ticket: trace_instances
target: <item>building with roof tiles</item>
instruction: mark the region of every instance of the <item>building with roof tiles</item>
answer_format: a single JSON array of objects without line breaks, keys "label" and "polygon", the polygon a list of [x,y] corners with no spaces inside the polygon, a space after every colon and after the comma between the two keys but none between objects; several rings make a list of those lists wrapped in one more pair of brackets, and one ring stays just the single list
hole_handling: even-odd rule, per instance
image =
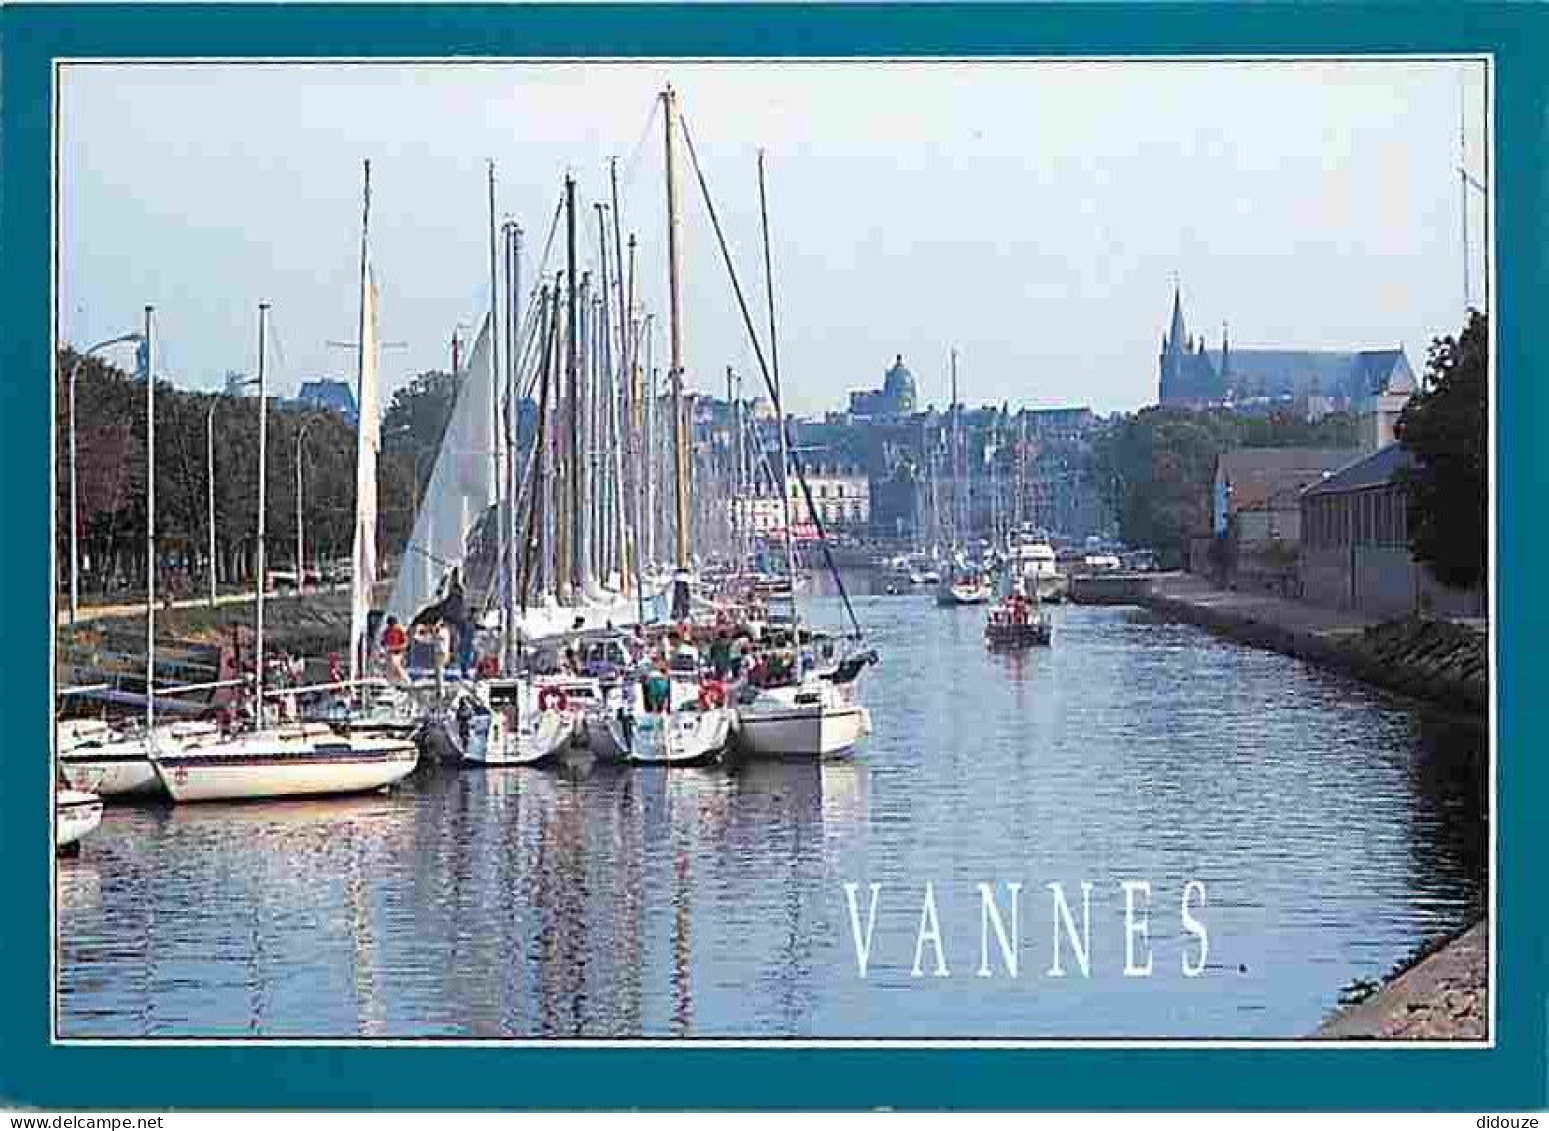
[{"label": "building with roof tiles", "polygon": [[1334,411],[1350,411],[1372,416],[1375,427],[1386,426],[1386,431],[1367,440],[1374,447],[1390,441],[1398,409],[1417,388],[1415,376],[1403,349],[1317,350],[1274,348],[1232,348],[1224,325],[1219,350],[1208,350],[1203,339],[1189,335],[1181,306],[1181,292],[1176,289],[1171,317],[1159,354],[1159,402],[1162,406],[1197,409],[1225,407],[1247,412],[1293,411],[1313,419]]}]

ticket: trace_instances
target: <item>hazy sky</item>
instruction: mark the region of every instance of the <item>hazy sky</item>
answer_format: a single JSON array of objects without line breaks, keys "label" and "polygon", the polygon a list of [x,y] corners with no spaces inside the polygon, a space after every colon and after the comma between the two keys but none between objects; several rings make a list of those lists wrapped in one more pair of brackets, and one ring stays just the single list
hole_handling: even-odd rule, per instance
[{"label": "hazy sky", "polygon": [[[783,373],[791,412],[840,408],[848,390],[874,386],[899,352],[915,373],[923,402],[946,403],[948,349],[957,346],[965,400],[1130,409],[1156,399],[1156,353],[1178,276],[1190,329],[1217,345],[1226,320],[1234,347],[1406,348],[1418,369],[1430,338],[1461,324],[1462,272],[1458,162],[1460,95],[1466,107],[1468,167],[1486,175],[1482,63],[1373,62],[730,63],[96,66],[67,68],[62,79],[60,320],[63,339],[80,345],[133,328],[145,303],[157,305],[161,371],[185,387],[214,387],[224,370],[254,368],[257,302],[273,303],[279,392],[317,374],[353,375],[353,355],[324,344],[355,337],[361,157],[373,159],[372,257],[383,289],[383,337],[408,344],[383,356],[389,391],[418,371],[447,364],[453,326],[472,323],[488,300],[485,159],[497,161],[498,207],[527,229],[530,279],[567,169],[579,179],[584,258],[596,260],[596,200],[606,196],[608,157],[619,158],[625,229],[639,232],[642,299],[665,319],[666,271],[661,120],[652,99],[667,80],[675,85],[748,294],[763,309],[755,153],[767,154]],[[757,374],[687,155],[680,149],[685,351],[690,386],[720,391],[726,364]],[[1482,301],[1483,202],[1471,203],[1473,301]],[[665,368],[665,325],[654,356]]]}]

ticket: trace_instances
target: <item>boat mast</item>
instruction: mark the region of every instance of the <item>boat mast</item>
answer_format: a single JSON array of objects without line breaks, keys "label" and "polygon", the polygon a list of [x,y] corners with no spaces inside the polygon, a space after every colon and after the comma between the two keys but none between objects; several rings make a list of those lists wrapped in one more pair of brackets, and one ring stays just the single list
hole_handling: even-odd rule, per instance
[{"label": "boat mast", "polygon": [[157,559],[155,529],[155,394],[154,390],[153,307],[148,305],[144,309],[144,330],[147,430],[146,452],[147,460],[147,512],[146,533],[147,541],[146,660],[145,720],[147,742],[153,741],[155,685],[154,675],[155,653],[155,589]]},{"label": "boat mast", "polygon": [[518,363],[516,341],[521,332],[521,281],[522,229],[512,221],[504,226],[506,241],[507,323],[508,331],[504,396],[505,410],[504,430],[506,445],[506,492],[504,618],[504,670],[513,672],[516,660],[516,620],[519,526],[518,503],[520,405],[518,395]]},{"label": "boat mast", "polygon": [[566,596],[574,595],[578,601],[583,584],[581,533],[580,480],[581,444],[580,440],[578,342],[577,240],[575,210],[575,181],[568,174],[565,181],[565,200],[567,243],[567,262],[566,379],[568,464],[567,469],[569,504],[565,580]]},{"label": "boat mast", "polygon": [[676,114],[676,95],[669,83],[662,93],[664,116],[665,175],[668,221],[670,359],[669,376],[672,394],[676,504],[675,509],[676,533],[676,565],[679,570],[686,570],[688,565],[688,534],[687,441],[685,434],[683,408],[683,375],[678,232],[679,218],[676,188],[674,151],[674,125]]},{"label": "boat mast", "polygon": [[[368,348],[375,348],[374,333],[368,344],[368,304],[372,305],[370,318],[376,317],[369,290],[369,259],[370,159],[363,159],[363,194],[359,284],[360,301],[357,340],[357,439],[355,528],[351,579],[352,599],[350,654],[350,681],[353,686],[359,677],[366,647],[366,621],[362,614],[359,597],[366,566],[374,567],[374,545],[368,555],[365,540],[368,533],[374,543],[375,525],[373,478],[373,502],[370,532],[364,530],[361,520],[362,497],[364,485],[361,473],[362,451],[366,445],[366,413],[375,411],[376,399],[374,387],[368,402],[367,387]],[[263,582],[260,576],[259,594],[260,630]],[[262,554],[262,537],[258,553]],[[264,478],[260,474],[260,490]],[[368,586],[374,578],[365,580]],[[375,373],[370,377],[374,385]]]},{"label": "boat mast", "polygon": [[779,437],[780,466],[778,478],[783,510],[784,548],[792,624],[799,644],[799,619],[794,568],[793,537],[790,518],[790,494],[788,485],[789,447],[783,403],[783,392],[779,369],[773,280],[765,180],[764,154],[761,149],[758,154],[759,193],[770,339],[770,363],[776,420]]},{"label": "boat mast", "polygon": [[257,377],[258,399],[258,475],[257,500],[257,587],[255,604],[256,694],[256,725],[260,730],[264,724],[265,659],[264,644],[264,606],[266,582],[266,448],[267,402],[266,379],[266,335],[269,304],[259,303],[258,367]]},{"label": "boat mast", "polygon": [[[487,237],[490,304],[490,332],[491,358],[489,378],[491,385],[491,459],[495,522],[496,563],[503,559],[500,545],[503,532],[499,518],[502,513],[501,436],[500,383],[504,372],[501,365],[501,299],[498,279],[495,163],[491,158],[487,163]],[[490,573],[492,581],[499,573],[493,568]],[[464,577],[465,585],[471,585],[472,577]]]},{"label": "boat mast", "polygon": [[952,513],[952,541],[956,544],[966,544],[966,539],[963,524],[963,510],[962,499],[963,489],[961,459],[960,419],[961,415],[958,402],[957,351],[954,346],[950,352],[952,426],[951,431],[951,472],[953,480]]}]

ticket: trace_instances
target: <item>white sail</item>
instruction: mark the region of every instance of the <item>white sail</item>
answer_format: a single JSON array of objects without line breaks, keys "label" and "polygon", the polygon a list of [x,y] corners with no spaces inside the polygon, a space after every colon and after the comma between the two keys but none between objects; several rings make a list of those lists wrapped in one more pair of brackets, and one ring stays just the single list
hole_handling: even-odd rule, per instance
[{"label": "white sail", "polygon": [[413,530],[402,556],[387,612],[405,623],[439,596],[437,590],[448,569],[462,567],[468,554],[468,538],[477,524],[496,502],[495,425],[494,401],[495,379],[490,338],[490,320],[487,314],[466,367],[464,378],[415,519]]},{"label": "white sail", "polygon": [[367,628],[377,570],[377,465],[380,448],[380,424],[378,308],[378,289],[370,271],[369,252],[363,252],[362,303],[357,394],[357,480],[352,572],[351,635],[351,679],[358,678],[363,654],[367,649]]}]

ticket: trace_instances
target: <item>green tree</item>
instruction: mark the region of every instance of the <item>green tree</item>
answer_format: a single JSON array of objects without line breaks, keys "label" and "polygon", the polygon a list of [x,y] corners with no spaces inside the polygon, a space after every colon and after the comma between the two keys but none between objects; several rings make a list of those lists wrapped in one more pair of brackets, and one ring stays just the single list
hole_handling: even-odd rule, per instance
[{"label": "green tree", "polygon": [[1406,486],[1410,546],[1416,558],[1428,565],[1441,582],[1461,589],[1482,583],[1487,569],[1488,407],[1487,399],[1488,327],[1486,315],[1472,310],[1461,334],[1434,340],[1428,353],[1426,389],[1409,400],[1396,426],[1396,436],[1414,455],[1415,463],[1403,473]]}]

